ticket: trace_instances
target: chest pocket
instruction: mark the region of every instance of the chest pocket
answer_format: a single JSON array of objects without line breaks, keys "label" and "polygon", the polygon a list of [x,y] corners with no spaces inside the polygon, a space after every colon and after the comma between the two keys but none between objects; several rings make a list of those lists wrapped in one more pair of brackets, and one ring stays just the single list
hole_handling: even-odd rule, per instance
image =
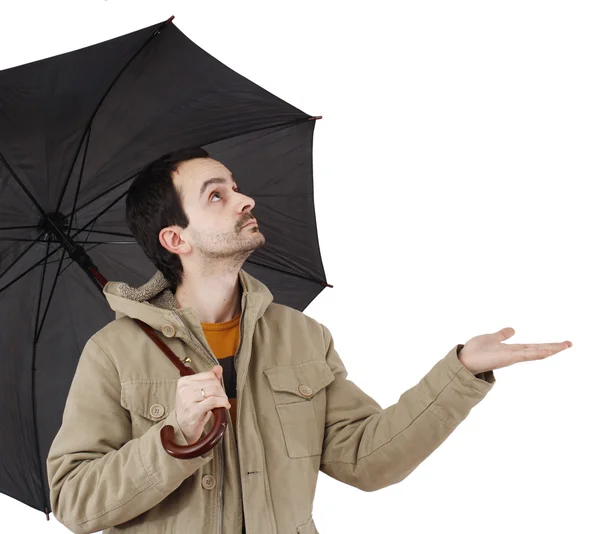
[{"label": "chest pocket", "polygon": [[175,398],[178,378],[167,380],[141,380],[122,383],[121,388],[121,405],[131,412],[132,438],[139,437],[149,430],[152,426],[166,418],[175,407]]},{"label": "chest pocket", "polygon": [[299,458],[321,454],[324,434],[324,427],[326,403],[326,393],[325,389],[334,379],[334,375],[325,361],[313,361],[297,365],[289,366],[277,366],[264,371],[272,390],[276,409],[279,417],[288,454],[290,458]]}]

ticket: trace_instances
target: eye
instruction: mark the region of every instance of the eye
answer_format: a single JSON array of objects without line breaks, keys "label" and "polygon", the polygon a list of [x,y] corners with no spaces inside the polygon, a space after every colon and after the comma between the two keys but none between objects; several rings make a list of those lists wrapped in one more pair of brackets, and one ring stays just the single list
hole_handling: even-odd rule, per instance
[{"label": "eye", "polygon": [[[218,191],[216,191],[210,194],[209,199],[211,202],[215,195],[218,195],[220,199],[221,197],[222,199],[221,193]],[[233,190],[235,191],[233,192],[240,193],[241,193],[241,189],[237,188]]]}]

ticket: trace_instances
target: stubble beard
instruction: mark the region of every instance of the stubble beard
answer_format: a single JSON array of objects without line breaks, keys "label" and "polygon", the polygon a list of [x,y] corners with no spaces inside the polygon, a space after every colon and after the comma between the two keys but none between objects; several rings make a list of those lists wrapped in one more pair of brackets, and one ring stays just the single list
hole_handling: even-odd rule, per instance
[{"label": "stubble beard", "polygon": [[[256,250],[263,247],[266,242],[264,235],[257,229],[243,229],[237,230],[229,233],[212,236],[201,235],[198,231],[193,233],[193,241],[194,247],[198,252],[203,261],[209,264],[223,264],[239,268],[250,255]],[[210,247],[206,246],[206,241],[210,241]],[[242,235],[245,231],[249,235]]]}]

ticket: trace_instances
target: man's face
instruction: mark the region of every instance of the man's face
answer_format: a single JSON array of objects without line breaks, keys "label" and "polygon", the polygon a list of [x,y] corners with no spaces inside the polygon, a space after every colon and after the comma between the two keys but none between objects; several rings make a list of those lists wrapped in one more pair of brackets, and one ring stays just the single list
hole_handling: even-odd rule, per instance
[{"label": "man's face", "polygon": [[178,167],[178,172],[174,173],[174,183],[181,196],[183,208],[189,219],[189,226],[181,232],[181,237],[192,246],[192,256],[215,259],[247,255],[265,244],[265,238],[256,224],[245,225],[250,221],[256,221],[251,211],[255,205],[254,200],[238,191],[237,185],[230,171],[218,161],[208,158],[197,158],[181,163]]}]

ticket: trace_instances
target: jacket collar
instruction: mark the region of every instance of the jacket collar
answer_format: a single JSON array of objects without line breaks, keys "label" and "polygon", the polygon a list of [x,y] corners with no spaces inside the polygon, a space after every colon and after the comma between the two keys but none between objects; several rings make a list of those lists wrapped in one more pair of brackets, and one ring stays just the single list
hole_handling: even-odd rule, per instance
[{"label": "jacket collar", "polygon": [[[123,282],[108,282],[105,286],[103,291],[111,308],[116,312],[116,319],[126,316],[135,319],[139,319],[153,328],[160,331],[166,323],[179,324],[183,322],[192,333],[196,334],[201,331],[200,324],[192,308],[179,308],[175,297],[162,273],[158,270],[155,275],[142,286],[135,288]],[[266,285],[240,268],[238,277],[242,287],[242,304],[245,298],[244,318],[254,326],[255,322],[260,319],[273,299],[273,295]],[[181,329],[177,327],[176,332],[177,337],[182,337]]]}]

